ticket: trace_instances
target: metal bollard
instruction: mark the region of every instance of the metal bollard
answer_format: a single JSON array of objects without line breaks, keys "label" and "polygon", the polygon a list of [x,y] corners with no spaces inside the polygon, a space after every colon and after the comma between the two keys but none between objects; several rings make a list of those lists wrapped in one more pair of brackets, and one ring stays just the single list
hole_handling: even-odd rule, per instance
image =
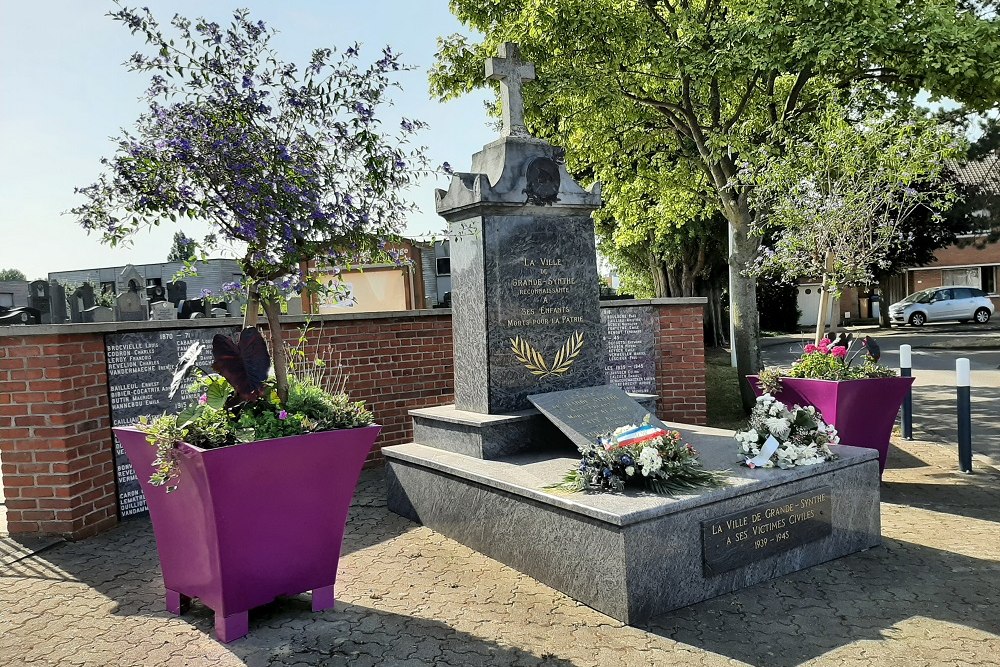
[{"label": "metal bollard", "polygon": [[958,444],[959,468],[962,473],[972,473],[971,420],[971,378],[970,361],[966,358],[960,358],[956,360],[957,388]]},{"label": "metal bollard", "polygon": [[[902,410],[902,435],[905,440],[913,440],[912,431],[912,385],[908,389],[903,401]],[[911,345],[907,344],[902,344],[899,349],[900,365],[900,375],[903,377],[910,377],[912,373]]]}]

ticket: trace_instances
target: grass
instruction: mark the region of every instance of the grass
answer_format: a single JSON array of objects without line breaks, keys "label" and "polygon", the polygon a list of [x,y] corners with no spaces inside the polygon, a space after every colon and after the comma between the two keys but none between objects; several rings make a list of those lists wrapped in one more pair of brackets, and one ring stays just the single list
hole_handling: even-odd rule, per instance
[{"label": "grass", "polygon": [[739,391],[739,378],[736,369],[731,366],[731,358],[728,350],[721,348],[706,348],[706,386],[708,426],[736,431],[745,425],[746,417],[742,409]]}]

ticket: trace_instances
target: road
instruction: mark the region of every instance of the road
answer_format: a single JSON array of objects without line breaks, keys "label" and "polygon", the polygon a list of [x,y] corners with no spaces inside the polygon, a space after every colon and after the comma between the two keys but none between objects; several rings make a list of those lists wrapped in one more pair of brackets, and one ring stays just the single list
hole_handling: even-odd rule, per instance
[{"label": "road", "polygon": [[[1000,326],[992,323],[986,327],[947,324],[929,325],[918,329],[911,327],[883,330],[875,328],[859,328],[854,330],[856,338],[870,335],[877,340],[882,351],[882,364],[899,369],[899,347],[903,344],[911,344],[913,373],[915,380],[913,392],[913,424],[915,437],[957,448],[956,383],[955,363],[958,358],[969,358],[972,372],[973,451],[995,465],[1000,464]],[[805,344],[812,341],[811,336],[800,335],[764,339],[762,346],[762,354],[765,365],[789,366],[800,354]]]}]

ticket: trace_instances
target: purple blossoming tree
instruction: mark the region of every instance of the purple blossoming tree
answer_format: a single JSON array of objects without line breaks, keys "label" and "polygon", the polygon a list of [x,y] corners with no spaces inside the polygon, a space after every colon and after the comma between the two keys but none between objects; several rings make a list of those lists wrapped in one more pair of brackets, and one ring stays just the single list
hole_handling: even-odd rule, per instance
[{"label": "purple blossoming tree", "polygon": [[145,97],[148,106],[131,131],[122,130],[114,155],[101,161],[105,168],[96,183],[76,190],[86,201],[71,210],[85,230],[101,233],[103,242],[114,246],[128,242],[140,229],[189,217],[210,222],[214,231],[199,244],[203,254],[218,248],[236,248],[245,276],[247,299],[246,326],[255,326],[258,301],[268,320],[279,398],[287,399],[287,364],[280,335],[280,299],[288,290],[323,289],[299,269],[310,260],[337,268],[378,250],[401,229],[405,215],[413,207],[399,195],[427,165],[421,149],[410,144],[410,139],[424,124],[404,118],[395,133],[385,132],[376,114],[388,101],[392,72],[402,69],[396,54],[385,47],[376,63],[362,65],[357,44],[339,52],[327,48],[315,50],[305,68],[281,61],[268,43],[275,32],[239,9],[228,28],[202,18],[193,21],[178,15],[171,20],[168,36],[148,10],[120,6],[109,16],[144,38],[152,54],[135,53],[126,65],[132,71],[152,73]]}]

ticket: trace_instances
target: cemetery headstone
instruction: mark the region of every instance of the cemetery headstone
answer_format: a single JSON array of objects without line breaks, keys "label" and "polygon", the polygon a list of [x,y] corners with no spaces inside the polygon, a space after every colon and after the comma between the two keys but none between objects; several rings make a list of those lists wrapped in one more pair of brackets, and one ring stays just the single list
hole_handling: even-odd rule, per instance
[{"label": "cemetery headstone", "polygon": [[125,291],[118,295],[116,299],[116,319],[119,321],[143,321],[148,319],[146,307],[142,302],[140,295],[138,291]]},{"label": "cemetery headstone", "polygon": [[54,280],[49,283],[50,307],[50,321],[54,324],[60,324],[65,323],[68,317],[66,295],[64,286]]},{"label": "cemetery headstone", "polygon": [[529,396],[531,403],[578,446],[594,444],[599,436],[609,433],[622,426],[642,424],[644,420],[665,430],[670,428],[618,387],[610,386],[597,386]]},{"label": "cemetery headstone", "polygon": [[187,299],[187,286],[186,282],[182,280],[179,280],[168,283],[166,287],[167,300],[171,302],[176,306],[181,302]]},{"label": "cemetery headstone", "polygon": [[159,321],[170,320],[176,320],[178,316],[177,310],[173,303],[166,301],[158,301],[150,304],[150,319]]},{"label": "cemetery headstone", "polygon": [[211,317],[216,318],[221,318],[229,316],[229,312],[226,308],[218,307],[211,307]]},{"label": "cemetery headstone", "polygon": [[203,316],[205,306],[202,299],[186,299],[179,306],[179,319],[191,319],[193,313],[201,313]]},{"label": "cemetery headstone", "polygon": [[649,394],[656,394],[656,358],[655,333],[657,329],[656,312],[652,306],[612,306],[601,308],[601,315],[605,345],[607,351],[606,372],[606,383],[622,388],[627,392]]},{"label": "cemetery headstone", "polygon": [[516,45],[506,43],[487,65],[488,75],[500,80],[504,119],[502,137],[473,156],[471,173],[456,174],[447,191],[437,190],[437,212],[450,222],[456,409],[493,415],[530,408],[527,395],[604,384],[605,375],[592,211],[600,205],[599,188],[586,192],[566,172],[562,150],[526,135],[521,105],[521,83],[534,77],[532,65],[521,61]]},{"label": "cemetery headstone", "polygon": [[71,317],[71,321],[77,323],[83,322],[82,312],[96,305],[93,287],[88,283],[84,283],[75,289],[73,293],[68,300]]},{"label": "cemetery headstone", "polygon": [[145,288],[148,303],[152,304],[152,303],[164,301],[166,298],[166,289],[161,285],[152,285]]},{"label": "cemetery headstone", "polygon": [[40,321],[43,325],[51,323],[50,287],[48,282],[43,280],[36,280],[29,283],[29,305],[40,313]]},{"label": "cemetery headstone", "polygon": [[128,291],[138,291],[145,287],[145,277],[136,269],[134,265],[128,264],[124,268],[120,275],[116,279],[117,292],[120,293]]},{"label": "cemetery headstone", "polygon": [[82,322],[87,323],[112,322],[115,321],[114,311],[110,308],[105,306],[94,306],[90,308],[84,309],[81,313]]},{"label": "cemetery headstone", "polygon": [[[109,388],[112,426],[128,426],[136,423],[141,416],[155,417],[167,412],[177,411],[197,399],[185,385],[173,398],[169,398],[169,389],[173,373],[180,359],[193,342],[203,342],[204,346],[197,362],[198,367],[210,371],[212,360],[212,338],[217,334],[232,335],[236,330],[235,326],[218,328],[149,331],[109,334],[105,335],[108,383]],[[128,460],[119,442],[115,439],[115,462],[120,516],[124,518],[146,512],[147,508],[134,470]],[[144,470],[140,474],[149,475],[152,471]]]}]

